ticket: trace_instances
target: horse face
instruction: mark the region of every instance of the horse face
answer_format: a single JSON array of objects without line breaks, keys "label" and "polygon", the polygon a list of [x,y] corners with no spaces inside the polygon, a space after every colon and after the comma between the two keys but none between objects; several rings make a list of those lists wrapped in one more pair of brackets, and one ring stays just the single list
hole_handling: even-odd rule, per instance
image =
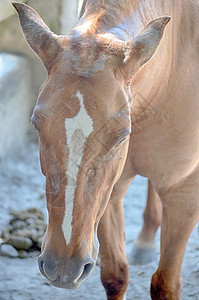
[{"label": "horse face", "polygon": [[94,267],[98,253],[97,226],[107,204],[114,185],[121,175],[125,162],[128,150],[128,141],[131,130],[130,109],[131,98],[129,85],[135,72],[150,59],[158,45],[163,33],[164,28],[169,18],[160,18],[150,23],[145,29],[134,41],[122,42],[106,34],[102,35],[91,34],[88,26],[92,27],[91,20],[79,24],[71,34],[65,37],[53,34],[34,10],[23,4],[15,3],[15,7],[18,11],[23,31],[28,43],[41,59],[48,72],[48,77],[41,90],[32,118],[32,122],[38,132],[40,139],[40,156],[42,172],[46,177],[46,194],[49,217],[48,226],[39,261],[39,266],[42,273],[54,286],[68,288],[76,288],[88,275]]},{"label": "horse face", "polygon": [[[103,72],[99,72],[88,78],[82,78],[70,69],[68,61],[70,55],[67,51],[60,59],[56,66],[56,70],[52,70],[40,93],[32,118],[33,123],[38,132],[40,139],[40,151],[41,167],[46,179],[46,193],[49,216],[49,223],[43,246],[43,252],[39,259],[41,272],[56,286],[69,287],[76,287],[88,274],[95,264],[98,253],[97,228],[100,219],[104,211],[114,184],[119,179],[125,162],[128,149],[128,142],[131,129],[129,96],[128,89],[124,89],[108,67]],[[105,83],[102,79],[106,78]]]}]

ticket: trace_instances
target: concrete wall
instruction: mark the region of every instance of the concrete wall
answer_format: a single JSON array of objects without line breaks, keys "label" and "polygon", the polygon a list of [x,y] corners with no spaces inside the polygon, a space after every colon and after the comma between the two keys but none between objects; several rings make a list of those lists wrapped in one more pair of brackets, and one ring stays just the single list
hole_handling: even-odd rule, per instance
[{"label": "concrete wall", "polygon": [[62,10],[60,18],[61,27],[60,30],[61,34],[65,34],[70,31],[77,21],[78,17],[78,11],[79,5],[78,1],[63,1],[62,4]]},{"label": "concrete wall", "polygon": [[[0,12],[3,7],[2,1],[8,3],[9,1],[9,6],[10,10],[9,13],[10,17],[5,19],[4,21],[0,22],[0,52],[9,52],[23,54],[29,58],[30,62],[30,66],[33,73],[33,87],[34,97],[36,98],[40,86],[42,82],[46,76],[46,72],[41,62],[40,61],[26,43],[21,30],[18,17],[14,9],[11,4],[12,0],[0,0]],[[78,7],[79,1],[77,0],[34,0],[27,0],[26,3],[36,10],[46,23],[52,31],[58,34],[66,34],[75,24],[78,18]]]},{"label": "concrete wall", "polygon": [[22,145],[25,139],[26,134],[29,122],[29,116],[31,104],[29,94],[30,92],[31,74],[29,66],[27,59],[14,55],[7,54],[2,52],[0,55],[0,129],[0,160],[4,157],[8,155]]},{"label": "concrete wall", "polygon": [[[0,22],[6,19],[12,15],[13,15],[13,10],[11,4],[11,0],[1,0],[0,3]],[[23,0],[21,0],[21,2],[26,2]]]},{"label": "concrete wall", "polygon": [[[0,52],[11,52],[16,54],[25,55],[29,59],[30,63],[30,67],[33,74],[32,90],[34,94],[33,97],[36,101],[39,87],[46,76],[46,72],[42,64],[27,44],[23,36],[21,28],[19,22],[18,16],[15,10],[10,3],[11,8],[13,12],[11,16],[0,23],[0,35],[1,39],[0,46]],[[31,0],[25,2],[35,9],[42,17],[50,28],[55,32],[60,32],[60,20],[59,22],[60,14],[60,7],[62,0]]]}]

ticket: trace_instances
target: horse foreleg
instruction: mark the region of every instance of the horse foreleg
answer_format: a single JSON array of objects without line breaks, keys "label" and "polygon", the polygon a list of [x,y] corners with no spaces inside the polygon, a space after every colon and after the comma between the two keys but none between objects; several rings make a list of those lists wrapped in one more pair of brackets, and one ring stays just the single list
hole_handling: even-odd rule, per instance
[{"label": "horse foreleg", "polygon": [[100,222],[98,230],[98,235],[100,243],[101,274],[102,283],[106,291],[107,295],[107,299],[112,300],[124,300],[129,278],[128,271],[128,263],[125,252],[125,233],[124,222],[123,203],[122,199],[128,187],[121,186],[121,188],[114,188],[109,203],[103,216]]},{"label": "horse foreleg", "polygon": [[138,264],[142,265],[151,262],[155,257],[155,250],[156,246],[155,241],[155,235],[157,230],[161,223],[162,215],[162,207],[160,199],[153,186],[149,180],[148,182],[148,191],[146,207],[143,214],[143,225],[142,229],[134,243],[132,251],[129,257],[129,262],[136,265]]},{"label": "horse foreleg", "polygon": [[158,269],[152,277],[151,288],[151,296],[153,300],[180,300],[181,284],[181,279],[180,277],[182,264],[187,243],[190,236],[195,226],[199,220],[199,205],[198,198],[199,194],[198,185],[191,183],[187,186],[182,186],[166,195],[162,196],[163,212],[161,227],[161,255]]}]

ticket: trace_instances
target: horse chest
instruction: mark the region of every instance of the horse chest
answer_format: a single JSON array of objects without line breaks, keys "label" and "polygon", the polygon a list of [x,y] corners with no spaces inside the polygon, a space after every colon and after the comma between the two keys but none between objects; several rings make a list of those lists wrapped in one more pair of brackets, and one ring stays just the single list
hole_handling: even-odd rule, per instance
[{"label": "horse chest", "polygon": [[129,151],[129,155],[133,163],[133,167],[137,173],[152,180],[157,189],[166,189],[178,183],[182,180],[187,177],[198,167],[199,163],[198,164],[199,138],[197,132],[193,133],[188,130],[181,131],[181,129],[177,126],[172,126],[169,122],[161,123],[149,120],[142,129],[141,127],[138,133],[132,134]]}]

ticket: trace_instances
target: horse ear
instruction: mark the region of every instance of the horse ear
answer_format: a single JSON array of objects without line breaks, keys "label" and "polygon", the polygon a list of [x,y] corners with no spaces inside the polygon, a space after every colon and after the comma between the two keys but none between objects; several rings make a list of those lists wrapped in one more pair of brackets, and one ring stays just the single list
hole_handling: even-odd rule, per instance
[{"label": "horse ear", "polygon": [[162,17],[157,19],[156,19],[149,23],[139,35],[131,42],[127,42],[127,46],[125,54],[124,65],[123,64],[125,72],[133,74],[153,56],[158,46],[163,35],[163,34],[165,27],[170,20],[170,17]]},{"label": "horse ear", "polygon": [[24,35],[27,41],[30,46],[40,58],[48,71],[50,68],[53,61],[57,55],[61,47],[58,42],[58,36],[51,32],[47,26],[37,13],[31,8],[27,5],[20,3],[12,3],[19,15],[20,21]]}]

